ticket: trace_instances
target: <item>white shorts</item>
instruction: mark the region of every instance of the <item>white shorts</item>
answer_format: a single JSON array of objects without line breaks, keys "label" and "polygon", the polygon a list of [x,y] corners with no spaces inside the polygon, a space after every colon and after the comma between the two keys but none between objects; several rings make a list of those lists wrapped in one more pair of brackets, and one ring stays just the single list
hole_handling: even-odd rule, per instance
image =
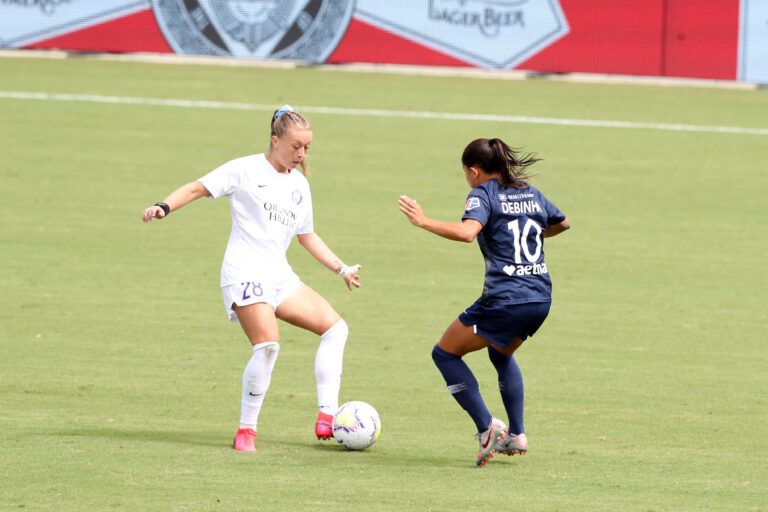
[{"label": "white shorts", "polygon": [[232,305],[245,306],[258,303],[267,303],[275,309],[294,293],[302,284],[299,277],[293,272],[279,276],[274,276],[255,282],[246,282],[222,287],[222,293],[225,307],[230,321],[236,323],[239,321]]}]

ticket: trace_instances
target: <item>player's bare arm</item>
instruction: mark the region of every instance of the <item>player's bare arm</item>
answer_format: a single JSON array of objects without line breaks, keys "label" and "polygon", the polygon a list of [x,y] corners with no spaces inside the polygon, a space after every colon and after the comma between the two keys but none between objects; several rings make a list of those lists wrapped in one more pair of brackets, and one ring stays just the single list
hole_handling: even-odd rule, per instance
[{"label": "player's bare arm", "polygon": [[432,219],[426,216],[418,202],[407,196],[401,196],[398,200],[400,211],[403,212],[411,223],[416,226],[450,240],[459,241],[469,243],[474,241],[483,227],[481,223],[471,219],[468,219],[461,222],[449,222]]},{"label": "player's bare arm", "polygon": [[567,230],[571,227],[570,221],[566,218],[560,223],[549,226],[543,230],[543,234],[544,238],[549,238],[557,235],[562,233]]},{"label": "player's bare arm", "polygon": [[169,213],[176,210],[197,199],[211,195],[209,192],[199,181],[193,181],[182,186],[170,194],[161,202],[147,208],[143,211],[142,218],[143,222],[149,222],[154,218],[162,219]]},{"label": "player's bare arm", "polygon": [[361,287],[359,272],[361,268],[360,264],[349,266],[345,265],[341,259],[330,249],[320,236],[314,233],[301,234],[297,235],[299,243],[317,260],[322,264],[342,277],[349,290]]}]

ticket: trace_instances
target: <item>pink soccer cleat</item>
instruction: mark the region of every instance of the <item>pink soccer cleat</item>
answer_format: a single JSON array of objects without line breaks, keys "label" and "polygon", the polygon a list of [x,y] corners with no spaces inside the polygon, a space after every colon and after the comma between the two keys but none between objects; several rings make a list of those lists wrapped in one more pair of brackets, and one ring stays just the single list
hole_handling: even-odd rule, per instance
[{"label": "pink soccer cleat", "polygon": [[248,452],[252,452],[256,451],[255,444],[255,440],[257,433],[255,430],[248,428],[239,428],[236,433],[233,443],[233,448],[238,451]]},{"label": "pink soccer cleat", "polygon": [[333,415],[324,413],[322,412],[318,412],[317,418],[315,426],[315,434],[319,440],[330,440],[333,436],[332,423],[333,425]]}]

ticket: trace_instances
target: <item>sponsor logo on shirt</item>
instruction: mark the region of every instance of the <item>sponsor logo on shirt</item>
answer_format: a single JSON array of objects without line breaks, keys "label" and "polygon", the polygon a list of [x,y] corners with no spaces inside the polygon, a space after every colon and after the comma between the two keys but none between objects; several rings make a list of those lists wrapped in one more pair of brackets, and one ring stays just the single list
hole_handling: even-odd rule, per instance
[{"label": "sponsor logo on shirt", "polygon": [[481,207],[480,206],[480,202],[479,198],[475,197],[470,197],[467,201],[465,207],[465,211],[469,211],[473,209]]},{"label": "sponsor logo on shirt", "polygon": [[303,198],[303,197],[300,190],[297,189],[293,191],[292,195],[292,199],[296,205],[298,205],[302,202]]},{"label": "sponsor logo on shirt", "polygon": [[274,203],[267,202],[263,205],[268,214],[267,217],[269,221],[276,222],[285,226],[291,230],[295,230],[298,224],[297,219],[297,215],[295,211],[282,207]]},{"label": "sponsor logo on shirt", "polygon": [[541,275],[549,273],[548,272],[545,262],[540,264],[518,265],[508,265],[503,267],[503,271],[510,276]]},{"label": "sponsor logo on shirt", "polygon": [[[534,198],[536,194],[530,193],[522,193],[518,194],[510,194],[506,196],[506,199],[510,201],[520,199],[525,199]],[[500,194],[500,200],[502,195],[504,194]]]}]

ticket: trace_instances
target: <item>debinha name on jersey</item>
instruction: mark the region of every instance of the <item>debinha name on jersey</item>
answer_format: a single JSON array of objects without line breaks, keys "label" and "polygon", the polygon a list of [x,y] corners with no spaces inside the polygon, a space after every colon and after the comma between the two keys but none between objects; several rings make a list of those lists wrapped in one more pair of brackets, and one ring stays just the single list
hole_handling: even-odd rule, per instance
[{"label": "debinha name on jersey", "polygon": [[268,213],[268,221],[277,222],[288,227],[289,229],[294,230],[297,225],[297,213],[286,208],[283,208],[273,203],[268,202],[264,204],[264,208]]},{"label": "debinha name on jersey", "polygon": [[501,201],[501,209],[504,214],[518,214],[541,213],[542,209],[536,201],[508,202]]}]

